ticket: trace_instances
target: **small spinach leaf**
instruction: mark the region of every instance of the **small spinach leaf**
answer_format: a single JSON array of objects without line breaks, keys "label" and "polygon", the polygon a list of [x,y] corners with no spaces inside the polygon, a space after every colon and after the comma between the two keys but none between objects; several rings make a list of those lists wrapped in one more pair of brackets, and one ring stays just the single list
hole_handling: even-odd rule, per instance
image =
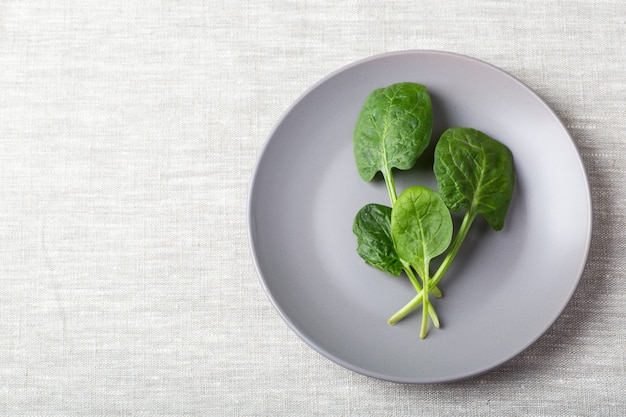
[{"label": "small spinach leaf", "polygon": [[406,189],[399,197],[392,211],[391,220],[391,231],[398,254],[412,265],[420,274],[427,271],[427,267],[433,258],[443,253],[449,246],[452,236],[453,225],[449,210],[437,193],[425,187],[417,186]]},{"label": "small spinach leaf", "polygon": [[352,230],[357,238],[357,252],[362,259],[367,263],[383,271],[395,276],[399,276],[404,267],[396,251],[392,240],[390,222],[392,208],[378,204],[368,204],[359,210],[354,220]]}]

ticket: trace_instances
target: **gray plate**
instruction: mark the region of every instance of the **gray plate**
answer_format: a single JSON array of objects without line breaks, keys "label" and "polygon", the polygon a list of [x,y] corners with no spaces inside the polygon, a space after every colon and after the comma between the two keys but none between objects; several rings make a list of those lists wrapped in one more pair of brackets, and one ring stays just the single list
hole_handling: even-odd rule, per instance
[{"label": "gray plate", "polygon": [[[583,163],[569,134],[552,110],[529,88],[500,69],[471,58],[450,53],[427,51],[408,51],[375,56],[342,68],[314,85],[287,110],[270,135],[255,170],[248,201],[249,238],[254,261],[264,289],[283,319],[308,345],[331,360],[354,371],[385,380],[406,383],[427,383],[457,380],[485,372],[516,356],[543,334],[558,317],[570,299],[582,274],[590,245],[592,216],[589,187]],[[366,265],[355,252],[356,242],[351,230],[354,215],[366,202],[389,204],[384,181],[363,182],[358,175],[352,152],[352,133],[358,113],[367,95],[374,89],[405,80],[427,85],[433,100],[435,125],[433,136],[436,140],[445,128],[459,126],[476,128],[503,142],[513,151],[518,182],[503,231],[493,232],[484,221],[477,221],[453,264],[440,284],[445,296],[434,301],[443,328],[430,330],[427,339],[419,339],[421,309],[392,328],[385,320],[416,294],[408,279],[388,276]],[[395,173],[398,193],[410,185],[437,187],[431,168],[432,160],[425,156],[421,168]]]}]

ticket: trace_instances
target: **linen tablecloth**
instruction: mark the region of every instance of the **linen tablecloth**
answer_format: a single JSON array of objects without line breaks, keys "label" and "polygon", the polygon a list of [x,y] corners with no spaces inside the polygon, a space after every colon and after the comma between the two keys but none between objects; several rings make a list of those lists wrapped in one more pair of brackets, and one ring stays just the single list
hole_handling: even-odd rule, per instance
[{"label": "linen tablecloth", "polygon": [[[483,416],[487,415],[626,416],[626,217],[626,3],[614,0],[530,1],[280,1],[40,1],[0,1],[0,414],[8,416],[228,416],[368,416]],[[501,67],[531,87],[555,110],[574,138],[588,172],[594,206],[594,232],[587,266],[573,299],[549,331],[521,355],[489,373],[454,384],[400,385],[365,377],[334,364],[308,347],[287,327],[266,297],[255,273],[248,245],[246,210],[249,181],[266,137],[284,110],[313,83],[342,66],[374,54],[411,49],[434,49],[466,54]]]}]

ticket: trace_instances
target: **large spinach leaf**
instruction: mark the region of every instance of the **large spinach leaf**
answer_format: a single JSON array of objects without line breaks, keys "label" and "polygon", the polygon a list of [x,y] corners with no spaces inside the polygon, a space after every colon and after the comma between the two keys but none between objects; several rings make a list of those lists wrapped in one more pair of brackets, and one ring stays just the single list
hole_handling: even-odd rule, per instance
[{"label": "large spinach leaf", "polygon": [[443,133],[435,149],[435,159],[433,167],[441,196],[451,210],[458,211],[465,209],[473,215],[482,215],[494,230],[501,230],[504,224],[504,220],[512,198],[515,180],[512,153],[505,145],[477,130],[469,128],[450,128]]},{"label": "large spinach leaf", "polygon": [[353,136],[353,148],[358,171],[363,180],[370,181],[379,171],[383,173],[393,207],[397,196],[393,179],[392,168],[404,170],[412,168],[429,143],[432,129],[432,106],[430,96],[425,86],[415,83],[403,82],[374,90],[367,98],[358,117]]}]

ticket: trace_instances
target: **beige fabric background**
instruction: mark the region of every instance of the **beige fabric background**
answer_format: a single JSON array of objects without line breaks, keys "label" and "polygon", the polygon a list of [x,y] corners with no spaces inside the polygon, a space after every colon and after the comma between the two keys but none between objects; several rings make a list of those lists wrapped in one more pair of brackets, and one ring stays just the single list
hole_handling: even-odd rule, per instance
[{"label": "beige fabric background", "polygon": [[[478,0],[314,1],[269,0],[257,3],[239,0],[169,1],[19,1],[0,1],[0,415],[23,416],[381,416],[622,416],[626,415],[626,217],[626,3],[617,0],[527,1]],[[533,88],[554,108],[575,138],[589,173],[594,203],[594,235],[588,266],[575,297],[551,330],[527,351],[495,371],[460,383],[416,386],[391,384],[361,376],[331,363],[302,343],[279,318],[260,286],[249,254],[246,226],[246,201],[250,176],[267,134],[287,106],[312,84],[339,67],[374,54],[405,49],[438,49],[470,55],[505,69]]]}]

